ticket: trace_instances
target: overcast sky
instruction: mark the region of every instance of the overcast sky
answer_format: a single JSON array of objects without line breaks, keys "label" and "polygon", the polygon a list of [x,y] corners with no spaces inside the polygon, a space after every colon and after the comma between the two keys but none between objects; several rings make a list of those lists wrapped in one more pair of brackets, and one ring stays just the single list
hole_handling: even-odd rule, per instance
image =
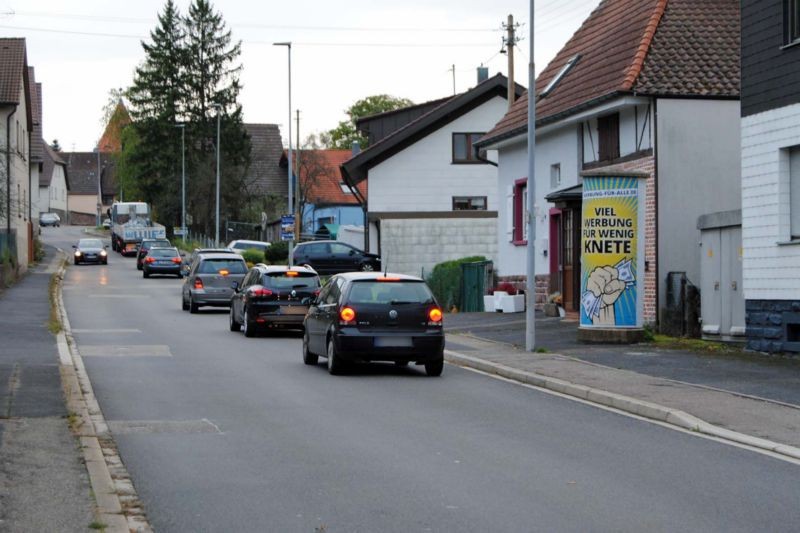
[{"label": "overcast sky", "polygon": [[[245,122],[279,124],[285,137],[288,118],[287,48],[271,46],[276,41],[292,41],[292,115],[300,109],[300,138],[335,127],[353,102],[368,95],[385,93],[421,102],[453,94],[452,64],[455,68],[457,92],[465,91],[476,84],[476,68],[483,63],[491,73],[507,73],[507,57],[499,53],[504,33],[501,27],[511,13],[521,25],[515,63],[516,81],[526,87],[530,28],[527,0],[418,0],[358,2],[334,2],[323,0],[297,0],[290,2],[243,0],[218,0],[214,5],[242,45],[241,101]],[[27,38],[28,63],[36,68],[36,80],[43,83],[44,139],[49,142],[57,138],[65,151],[91,151],[102,132],[101,115],[111,89],[130,86],[134,69],[144,58],[140,41],[147,38],[163,5],[162,0],[115,1],[93,0],[0,0],[0,36]],[[536,69],[541,71],[600,0],[540,0],[536,2]],[[185,13],[190,0],[176,0],[181,13]]]}]

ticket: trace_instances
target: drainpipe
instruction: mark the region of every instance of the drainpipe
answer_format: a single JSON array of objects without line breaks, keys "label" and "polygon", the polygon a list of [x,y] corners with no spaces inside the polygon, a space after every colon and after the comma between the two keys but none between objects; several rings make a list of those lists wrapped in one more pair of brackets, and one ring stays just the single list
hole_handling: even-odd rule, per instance
[{"label": "drainpipe", "polygon": [[11,111],[7,117],[7,126],[6,130],[7,134],[6,145],[6,184],[7,190],[6,205],[7,233],[6,242],[10,251],[11,217],[10,203],[11,187],[11,168],[10,159],[11,155],[10,144],[10,123],[18,108],[18,104],[14,104],[13,110]]}]

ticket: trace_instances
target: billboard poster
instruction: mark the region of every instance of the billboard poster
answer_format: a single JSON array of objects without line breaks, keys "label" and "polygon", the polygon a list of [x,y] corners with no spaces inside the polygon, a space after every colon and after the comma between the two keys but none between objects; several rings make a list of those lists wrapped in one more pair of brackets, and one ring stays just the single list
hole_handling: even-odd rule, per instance
[{"label": "billboard poster", "polygon": [[281,241],[292,241],[294,238],[294,215],[283,215],[281,218],[281,226],[280,230],[281,234]]},{"label": "billboard poster", "polygon": [[581,230],[581,267],[580,326],[586,328],[633,328],[642,326],[643,288],[644,232],[644,180],[635,176],[585,176],[583,183],[583,194]]}]

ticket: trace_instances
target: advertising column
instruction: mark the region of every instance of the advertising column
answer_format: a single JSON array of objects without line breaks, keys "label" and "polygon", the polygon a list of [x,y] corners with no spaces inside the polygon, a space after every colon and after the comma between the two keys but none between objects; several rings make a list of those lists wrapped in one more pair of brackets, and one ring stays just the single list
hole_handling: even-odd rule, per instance
[{"label": "advertising column", "polygon": [[647,174],[634,173],[610,174],[584,173],[581,230],[581,278],[579,339],[600,342],[637,342],[642,336],[643,301],[644,297],[645,179]]}]

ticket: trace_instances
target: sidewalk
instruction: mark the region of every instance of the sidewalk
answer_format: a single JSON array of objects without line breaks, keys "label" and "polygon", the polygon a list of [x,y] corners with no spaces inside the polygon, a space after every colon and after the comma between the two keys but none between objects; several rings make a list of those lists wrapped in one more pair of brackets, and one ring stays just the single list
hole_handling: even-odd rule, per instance
[{"label": "sidewalk", "polygon": [[70,431],[59,367],[59,357],[55,336],[48,331],[50,305],[48,291],[51,274],[57,270],[57,251],[48,245],[44,262],[32,269],[16,284],[0,293],[0,397],[2,402],[0,414],[0,531],[87,531],[94,518],[94,500],[79,443]]},{"label": "sidewalk", "polygon": [[558,319],[538,319],[536,325],[537,347],[547,347],[548,353],[529,353],[515,345],[524,344],[525,314],[463,313],[444,317],[447,336],[447,358],[450,362],[525,382],[694,430],[772,450],[779,444],[794,447],[778,449],[780,453],[800,459],[800,365],[797,361],[769,359],[758,355],[713,355],[683,350],[669,350],[646,344],[629,346],[585,345],[575,341],[576,323]]}]

